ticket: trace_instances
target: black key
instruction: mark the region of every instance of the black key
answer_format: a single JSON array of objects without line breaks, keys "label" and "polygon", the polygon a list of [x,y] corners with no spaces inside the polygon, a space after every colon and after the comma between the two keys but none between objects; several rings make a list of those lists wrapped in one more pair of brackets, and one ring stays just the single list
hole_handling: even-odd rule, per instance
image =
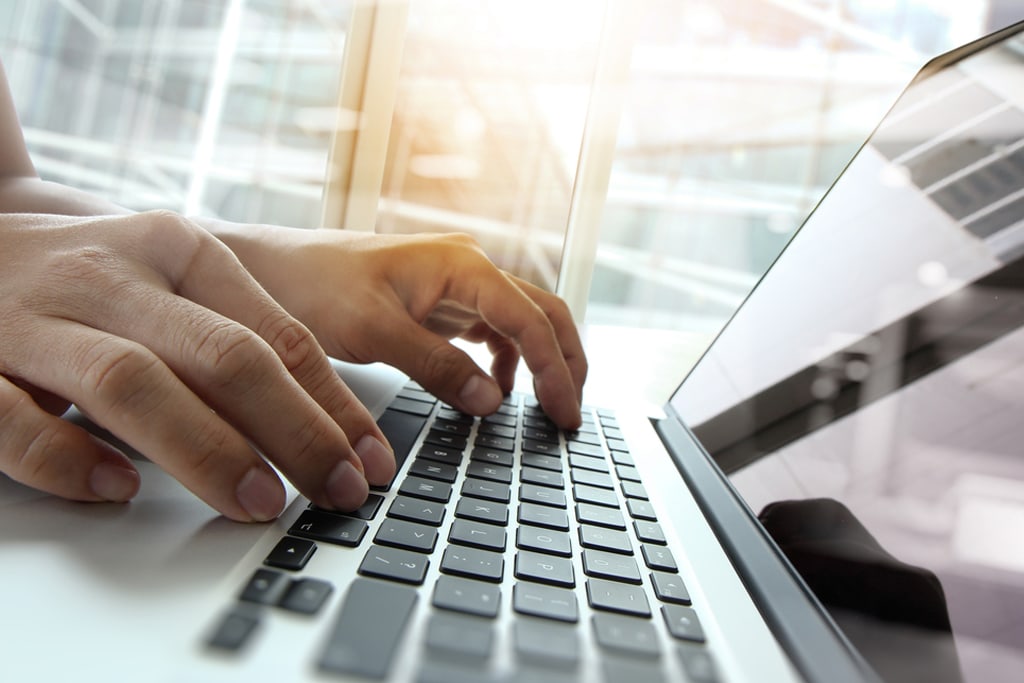
[{"label": "black key", "polygon": [[[395,410],[385,410],[379,419],[377,423],[393,449],[396,461],[396,472],[400,471],[411,450],[426,422],[424,417]],[[380,487],[385,490],[390,489],[390,484],[386,487]]]},{"label": "black key", "polygon": [[430,415],[433,409],[433,403],[429,403],[400,396],[397,396],[388,407],[388,409],[411,414],[422,417],[426,417]]},{"label": "black key", "polygon": [[466,476],[472,478],[488,480],[506,484],[510,484],[512,480],[512,470],[508,467],[497,465],[492,465],[484,462],[476,461],[472,461],[467,468]]},{"label": "black key", "polygon": [[438,411],[437,417],[442,420],[445,420],[471,426],[474,422],[475,418],[471,415],[462,412],[452,408],[443,407],[442,409]]},{"label": "black key", "polygon": [[657,632],[653,624],[648,620],[608,613],[596,613],[592,620],[597,641],[603,647],[610,650],[648,657],[654,657],[660,655]]},{"label": "black key", "polygon": [[564,489],[564,477],[559,473],[533,467],[521,467],[520,480],[525,483],[528,483],[560,489]]},{"label": "black key", "polygon": [[468,442],[467,438],[456,434],[452,434],[439,430],[431,429],[425,438],[425,442],[431,444],[462,451],[467,446]]},{"label": "black key", "polygon": [[252,576],[238,598],[242,601],[264,605],[276,605],[287,590],[290,582],[286,574],[268,569],[258,569]]},{"label": "black key", "polygon": [[651,611],[646,595],[642,587],[629,585],[617,582],[591,578],[587,580],[587,592],[589,605],[595,609],[642,617],[650,617]]},{"label": "black key", "polygon": [[513,591],[513,608],[516,612],[570,623],[577,623],[579,616],[577,599],[574,592],[566,589],[526,582],[516,582]]},{"label": "black key", "polygon": [[582,547],[622,554],[632,555],[633,551],[630,539],[627,532],[580,524],[579,529],[579,536]]},{"label": "black key", "polygon": [[329,636],[327,646],[319,661],[320,667],[330,672],[382,679],[387,676],[401,637],[417,599],[417,592],[411,589],[365,579],[354,579],[342,603],[341,610]]},{"label": "black key", "polygon": [[433,404],[437,403],[437,399],[433,395],[421,388],[410,386],[412,385],[408,385],[398,392],[397,397]]},{"label": "black key", "polygon": [[461,490],[462,495],[475,498],[494,501],[507,504],[511,499],[511,490],[508,485],[476,479],[466,479]]},{"label": "black key", "polygon": [[571,557],[572,553],[571,541],[568,532],[550,530],[523,524],[517,528],[517,539],[516,544],[519,549],[535,551],[565,557]]},{"label": "black key", "polygon": [[524,439],[523,444],[523,450],[529,452],[552,456],[557,456],[561,455],[561,450],[559,444],[555,443],[554,444],[543,441]]},{"label": "black key", "polygon": [[495,436],[487,434],[478,434],[474,442],[475,446],[485,448],[501,450],[510,452],[514,450],[514,439]]},{"label": "black key", "polygon": [[559,443],[557,430],[526,426],[523,431],[523,437],[532,441],[539,441],[558,446]]},{"label": "black key", "polygon": [[696,613],[692,608],[680,605],[662,605],[662,614],[672,636],[678,639],[703,643],[705,639],[705,635]]},{"label": "black key", "polygon": [[685,642],[679,642],[676,646],[680,661],[690,680],[694,683],[716,683],[720,680],[713,660],[705,647],[700,644]]},{"label": "black key", "polygon": [[585,455],[593,457],[598,457],[604,459],[605,455],[605,451],[601,446],[597,446],[580,442],[570,442],[568,447],[569,452],[574,454]]},{"label": "black key", "polygon": [[482,660],[489,657],[493,644],[493,628],[490,623],[473,616],[466,616],[441,612],[430,615],[426,628],[426,645],[431,650],[455,655],[461,658],[477,659]]},{"label": "black key", "polygon": [[429,562],[428,558],[424,555],[414,552],[396,548],[371,545],[358,570],[363,576],[371,576],[418,585],[423,583]]},{"label": "black key", "polygon": [[302,570],[316,550],[316,544],[308,540],[289,537],[285,537],[280,540],[264,561],[265,565],[293,571]]},{"label": "black key", "polygon": [[506,415],[499,413],[494,413],[494,414],[486,416],[481,419],[481,427],[484,425],[495,425],[515,428],[517,424],[517,415]]},{"label": "black key", "polygon": [[568,531],[569,523],[567,511],[529,503],[523,503],[519,506],[518,521],[523,523],[555,530]]},{"label": "black key", "polygon": [[571,444],[576,443],[587,444],[597,446],[601,446],[602,443],[600,438],[596,433],[592,432],[590,433],[582,431],[578,431],[568,435],[567,438],[567,442],[570,446],[571,451]]},{"label": "black key", "polygon": [[441,563],[441,571],[445,573],[488,581],[499,582],[503,576],[504,560],[502,554],[473,548],[465,548],[457,546],[450,546],[445,550]]},{"label": "black key", "polygon": [[333,586],[328,582],[311,578],[302,578],[292,582],[288,590],[279,603],[279,607],[289,611],[305,614],[314,614],[318,612],[333,590]]},{"label": "black key", "polygon": [[613,478],[608,474],[592,470],[580,469],[571,469],[571,479],[573,483],[607,489],[614,489],[615,484]]},{"label": "black key", "polygon": [[561,458],[538,454],[528,453],[522,453],[521,460],[522,465],[546,470],[561,473],[563,469]]},{"label": "black key", "polygon": [[461,421],[452,421],[439,418],[435,420],[431,427],[431,432],[441,432],[466,437],[471,433],[471,422],[467,424]]},{"label": "black key", "polygon": [[500,415],[515,417],[517,418],[519,414],[518,408],[514,406],[502,404],[498,408],[495,412],[495,414]]},{"label": "black key", "polygon": [[418,453],[418,459],[425,459],[430,460],[454,467],[458,467],[461,463],[462,459],[462,454],[460,450],[429,444],[425,444]]},{"label": "black key", "polygon": [[445,503],[450,499],[452,488],[449,484],[442,482],[430,480],[414,476],[407,476],[403,481],[399,489],[399,493],[403,495],[441,503]]},{"label": "black key", "polygon": [[514,635],[517,654],[523,659],[537,661],[559,669],[570,670],[576,667],[580,658],[580,649],[579,638],[575,627],[565,624],[524,619],[517,619],[514,625]]},{"label": "black key", "polygon": [[591,524],[619,530],[626,530],[625,520],[622,514],[619,510],[583,503],[576,504],[576,512],[577,520],[581,523]]},{"label": "black key", "polygon": [[623,481],[621,485],[621,489],[624,496],[628,498],[633,498],[643,500],[649,500],[646,490],[642,484],[632,481]]},{"label": "black key", "polygon": [[454,483],[458,475],[457,467],[422,458],[417,458],[410,467],[409,473],[418,476],[448,483]]},{"label": "black key", "polygon": [[655,593],[659,600],[686,605],[691,605],[691,599],[687,589],[681,577],[676,574],[665,573],[656,571],[651,573],[651,580]]},{"label": "black key", "polygon": [[643,544],[641,544],[641,551],[647,567],[653,570],[657,570],[669,572],[674,572],[678,571],[678,567],[670,548]]},{"label": "black key", "polygon": [[240,650],[248,640],[259,624],[258,612],[240,609],[236,608],[224,615],[206,642],[209,647],[232,652]]},{"label": "black key", "polygon": [[638,538],[641,542],[665,545],[667,541],[663,531],[658,523],[639,520],[633,521],[633,526]]},{"label": "black key", "polygon": [[306,509],[299,517],[288,531],[291,535],[329,543],[353,547],[358,546],[368,528],[367,522],[358,519],[329,512]]},{"label": "black key", "polygon": [[634,584],[643,583],[636,561],[631,557],[590,549],[585,549],[582,554],[584,573],[591,577],[602,578]]},{"label": "black key", "polygon": [[631,516],[635,519],[640,519],[657,522],[657,517],[652,504],[647,501],[635,499],[629,499],[627,502],[627,507]]},{"label": "black key", "polygon": [[504,551],[506,544],[506,532],[504,528],[488,524],[462,519],[457,519],[453,522],[448,538],[449,542],[461,545],[478,548],[485,550]]},{"label": "black key", "polygon": [[617,494],[612,490],[605,489],[578,484],[573,486],[573,497],[575,501],[582,503],[589,503],[605,507],[619,509],[619,502]]},{"label": "black key", "polygon": [[514,463],[514,457],[512,453],[486,448],[477,447],[472,450],[471,460],[476,461],[485,462],[506,467],[512,467]]},{"label": "black key", "polygon": [[533,503],[558,508],[565,508],[567,504],[564,492],[559,490],[532,484],[525,483],[520,485],[519,498],[520,501],[526,503]]},{"label": "black key", "polygon": [[515,576],[520,579],[569,588],[575,587],[575,579],[573,566],[571,560],[528,551],[521,551],[516,554]]},{"label": "black key", "polygon": [[374,538],[374,543],[420,552],[429,553],[433,551],[438,535],[437,530],[430,526],[398,519],[388,519],[383,521]]},{"label": "black key", "polygon": [[383,496],[371,493],[364,504],[355,510],[343,514],[365,520],[373,520],[384,500]]},{"label": "black key", "polygon": [[442,504],[397,495],[388,511],[389,517],[428,524],[434,526],[440,526],[443,520],[446,507]]},{"label": "black key", "polygon": [[457,518],[469,519],[501,526],[507,525],[509,514],[508,507],[503,504],[489,501],[470,498],[461,498],[456,507],[455,514]]},{"label": "black key", "polygon": [[514,423],[511,426],[484,421],[481,424],[478,430],[478,433],[510,439],[514,439],[516,435],[516,429]]},{"label": "black key", "polygon": [[554,423],[542,413],[538,415],[534,414],[524,416],[523,421],[524,427],[543,429],[551,429],[555,428]]},{"label": "black key", "polygon": [[435,585],[432,602],[435,607],[486,617],[496,617],[499,611],[500,603],[500,588],[493,584],[451,576],[441,576]]},{"label": "black key", "polygon": [[585,469],[605,473],[609,473],[610,469],[606,460],[602,458],[598,458],[584,455],[571,453],[569,456],[569,465],[573,468]]}]

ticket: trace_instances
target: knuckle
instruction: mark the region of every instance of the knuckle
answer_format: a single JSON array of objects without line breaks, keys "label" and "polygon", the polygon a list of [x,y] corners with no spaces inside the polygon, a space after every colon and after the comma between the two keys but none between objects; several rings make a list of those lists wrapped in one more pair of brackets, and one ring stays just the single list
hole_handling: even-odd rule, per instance
[{"label": "knuckle", "polygon": [[455,382],[458,378],[458,373],[461,363],[461,357],[455,349],[446,344],[437,344],[423,357],[421,367],[425,376],[431,378],[435,381],[447,384]]},{"label": "knuckle", "polygon": [[248,376],[259,373],[264,364],[269,353],[261,339],[249,329],[232,321],[227,320],[210,326],[201,333],[195,349],[195,356],[199,367],[213,385],[221,387],[229,386],[239,383]]},{"label": "knuckle", "polygon": [[13,470],[10,475],[21,481],[30,483],[43,481],[48,479],[46,471],[52,467],[51,460],[52,456],[66,452],[68,445],[61,432],[49,428],[45,425],[39,425],[32,434],[28,435],[28,440],[17,455],[13,465]]},{"label": "knuckle", "polygon": [[322,361],[326,360],[326,356],[312,333],[298,321],[283,312],[279,312],[271,315],[258,330],[258,334],[268,343],[289,372],[295,375],[318,367]]},{"label": "knuckle", "polygon": [[153,376],[159,365],[159,359],[139,345],[120,339],[106,338],[89,346],[86,351],[80,383],[86,395],[93,396],[103,405],[109,408],[132,406],[132,413],[146,413],[156,407],[149,404],[154,393],[151,389],[155,384]]}]

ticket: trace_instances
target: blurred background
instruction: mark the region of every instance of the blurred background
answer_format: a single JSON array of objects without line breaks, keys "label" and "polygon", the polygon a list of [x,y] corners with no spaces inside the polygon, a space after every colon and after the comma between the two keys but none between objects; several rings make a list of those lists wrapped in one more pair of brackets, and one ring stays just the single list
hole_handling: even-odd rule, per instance
[{"label": "blurred background", "polygon": [[35,163],[41,176],[96,192],[133,209],[163,207],[240,221],[370,229],[382,232],[459,231],[475,234],[498,265],[568,297],[579,319],[598,325],[628,325],[713,335],[766,268],[920,65],[939,53],[1024,17],[1017,0],[107,0],[4,0],[0,5],[0,49]]}]

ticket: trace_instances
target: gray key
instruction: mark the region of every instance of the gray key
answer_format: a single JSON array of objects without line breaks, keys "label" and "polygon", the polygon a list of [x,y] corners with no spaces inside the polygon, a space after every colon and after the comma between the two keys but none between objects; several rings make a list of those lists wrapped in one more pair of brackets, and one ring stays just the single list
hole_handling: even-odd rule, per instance
[{"label": "gray key", "polygon": [[573,483],[601,488],[610,489],[614,489],[614,481],[610,475],[592,470],[578,469],[572,469],[571,474],[571,478]]},{"label": "gray key", "polygon": [[516,554],[515,574],[517,578],[570,588],[575,586],[574,570],[571,560],[528,551],[521,551]]},{"label": "gray key", "polygon": [[259,614],[255,609],[251,611],[236,608],[223,616],[206,642],[209,647],[227,651],[236,651],[242,648],[259,625]]},{"label": "gray key", "polygon": [[661,601],[687,605],[691,604],[691,599],[687,589],[681,577],[675,574],[671,574],[662,572],[651,572],[651,579],[656,595]]},{"label": "gray key", "polygon": [[677,652],[682,663],[684,669],[691,680],[695,683],[714,683],[719,680],[714,662],[704,646],[699,644],[691,643],[677,643]]},{"label": "gray key", "polygon": [[399,490],[400,494],[404,495],[436,502],[445,503],[450,499],[452,487],[447,483],[436,481],[414,476],[407,476],[402,483]]},{"label": "gray key", "polygon": [[587,580],[587,589],[588,601],[591,607],[602,610],[637,616],[647,617],[651,615],[650,607],[644,590],[639,586],[634,586],[612,581],[591,578]]},{"label": "gray key", "polygon": [[633,521],[633,526],[639,540],[648,543],[654,543],[663,545],[667,543],[666,538],[662,529],[658,523],[639,520]]},{"label": "gray key", "polygon": [[392,546],[420,552],[430,553],[434,549],[438,534],[435,528],[421,524],[390,518],[384,520],[374,538],[376,544]]},{"label": "gray key", "polygon": [[517,548],[534,551],[566,557],[570,557],[572,553],[570,537],[567,532],[558,531],[525,525],[520,525],[517,530]]},{"label": "gray key", "polygon": [[[514,624],[514,634],[516,650],[520,657],[527,660],[535,660],[561,668],[572,668],[578,663],[580,656],[579,637],[575,627],[545,621],[520,619]],[[532,677],[524,677],[524,680],[537,680]]]},{"label": "gray key", "polygon": [[337,619],[329,636],[327,646],[319,661],[320,667],[330,672],[382,679],[386,677],[401,637],[417,599],[417,592],[411,589],[375,581],[357,578],[352,582],[344,599]]},{"label": "gray key", "polygon": [[588,549],[583,551],[583,563],[584,571],[588,576],[615,580],[635,584],[643,583],[636,561],[632,557],[614,554],[597,550]]},{"label": "gray key", "polygon": [[633,551],[629,536],[624,532],[587,525],[580,525],[579,530],[580,543],[583,547],[599,550],[604,550],[615,553],[631,555]]},{"label": "gray key", "polygon": [[627,502],[627,507],[631,516],[635,519],[641,519],[649,521],[657,521],[657,516],[651,503],[647,501],[635,499],[629,499]]},{"label": "gray key", "polygon": [[641,478],[638,471],[635,467],[618,464],[616,466],[616,472],[620,480],[638,482],[642,482]]},{"label": "gray key", "polygon": [[617,451],[612,451],[611,453],[612,461],[617,465],[627,466],[631,468],[635,466],[635,462],[629,453]]},{"label": "gray key", "polygon": [[309,578],[294,580],[279,604],[281,608],[291,611],[304,614],[316,614],[333,590],[333,586],[325,581]]},{"label": "gray key", "polygon": [[660,659],[649,660],[632,656],[628,657],[611,655],[603,657],[601,663],[602,672],[604,681],[614,682],[625,681],[634,681],[646,683],[667,683],[667,679],[660,663]]},{"label": "gray key", "polygon": [[372,545],[360,566],[358,572],[363,575],[380,577],[411,584],[422,584],[424,580],[429,561],[427,557],[421,554],[401,549]]},{"label": "gray key", "polygon": [[657,546],[642,544],[641,549],[647,567],[653,570],[672,572],[678,571],[677,564],[670,550],[666,547]]},{"label": "gray key", "polygon": [[292,535],[324,542],[354,547],[358,545],[368,529],[367,523],[361,520],[334,513],[315,510],[305,510],[287,532]]},{"label": "gray key", "polygon": [[417,458],[411,465],[409,470],[410,474],[451,484],[454,483],[458,476],[458,469],[451,465],[441,463],[430,459],[422,458]]},{"label": "gray key", "polygon": [[513,591],[513,607],[516,612],[571,623],[577,622],[579,617],[578,603],[575,593],[571,590],[522,581],[515,584]]},{"label": "gray key", "polygon": [[475,479],[466,479],[461,490],[462,495],[474,498],[478,498],[507,504],[511,499],[511,490],[508,485],[499,483]]},{"label": "gray key", "polygon": [[260,569],[255,571],[238,598],[242,601],[265,605],[272,605],[277,604],[286,591],[289,585],[289,578],[280,572],[267,569]]},{"label": "gray key", "polygon": [[568,444],[568,449],[570,453],[594,457],[605,458],[604,448],[599,445],[593,445],[577,441],[575,442],[570,441]]},{"label": "gray key", "polygon": [[508,506],[500,503],[470,498],[459,499],[455,512],[457,518],[471,519],[501,526],[507,525],[509,516]]},{"label": "gray key", "polygon": [[561,473],[533,467],[523,467],[521,470],[520,479],[522,482],[560,489],[564,488],[564,478]]},{"label": "gray key", "polygon": [[532,484],[525,483],[520,485],[519,500],[523,502],[534,503],[559,508],[566,508],[566,498],[564,492],[543,486],[539,486]]},{"label": "gray key", "polygon": [[444,553],[441,564],[441,572],[495,582],[500,581],[503,575],[504,559],[502,555],[498,553],[471,548],[466,548],[455,546],[449,546]]},{"label": "gray key", "polygon": [[528,453],[522,453],[521,460],[522,465],[560,473],[563,471],[562,460],[558,457],[552,457],[544,455]]},{"label": "gray key", "polygon": [[435,613],[428,619],[426,643],[429,649],[477,659],[486,659],[490,654],[493,643],[493,628],[490,623],[477,617],[446,613]]},{"label": "gray key", "polygon": [[443,520],[446,508],[443,504],[415,499],[404,496],[397,496],[390,507],[388,513],[388,517],[429,524],[433,526],[440,526]]},{"label": "gray key", "polygon": [[576,505],[576,515],[579,522],[620,530],[626,530],[625,519],[619,510],[612,509],[585,503],[580,503]]},{"label": "gray key", "polygon": [[643,500],[649,500],[649,497],[644,486],[638,482],[630,481],[623,481],[621,485],[621,490],[624,496],[628,498],[633,498]]},{"label": "gray key", "polygon": [[514,457],[512,453],[491,449],[477,447],[473,449],[471,456],[471,460],[475,462],[485,462],[506,467],[512,467],[514,463]]},{"label": "gray key", "polygon": [[575,501],[583,503],[590,503],[606,507],[618,509],[619,505],[618,497],[614,491],[585,485],[576,484],[573,488],[573,497]]},{"label": "gray key", "polygon": [[662,605],[662,614],[671,634],[677,639],[702,643],[705,641],[705,634],[695,611],[690,607],[679,605]]},{"label": "gray key", "polygon": [[506,532],[504,528],[488,524],[462,519],[456,519],[451,528],[448,539],[451,543],[479,548],[486,550],[503,551],[506,545]]},{"label": "gray key", "polygon": [[573,453],[569,454],[569,463],[572,468],[586,469],[603,473],[609,473],[610,469],[607,462],[603,458],[599,458]]},{"label": "gray key", "polygon": [[658,656],[660,652],[655,626],[648,620],[607,613],[598,613],[593,616],[592,621],[596,638],[601,646],[610,650],[645,656]]},{"label": "gray key", "polygon": [[466,472],[466,476],[478,479],[493,481],[509,485],[512,481],[512,469],[499,465],[494,465],[480,461],[472,461],[469,465]]},{"label": "gray key", "polygon": [[569,526],[567,511],[529,503],[522,503],[519,507],[518,520],[523,523],[556,530],[567,531]]},{"label": "gray key", "polygon": [[493,584],[451,576],[441,576],[435,585],[432,604],[439,608],[487,617],[496,617],[499,610],[501,593],[499,587]]}]

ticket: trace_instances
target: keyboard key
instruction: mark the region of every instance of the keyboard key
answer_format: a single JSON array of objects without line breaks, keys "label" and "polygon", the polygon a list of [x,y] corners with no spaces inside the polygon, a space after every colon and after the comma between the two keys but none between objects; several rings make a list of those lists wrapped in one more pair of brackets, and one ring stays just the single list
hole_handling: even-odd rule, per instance
[{"label": "keyboard key", "polygon": [[279,607],[292,612],[311,615],[318,612],[333,590],[333,586],[329,582],[311,578],[302,578],[292,582],[288,590],[279,603]]},{"label": "keyboard key", "polygon": [[666,677],[661,665],[660,658],[650,657],[625,656],[608,653],[601,660],[601,668],[604,681],[641,681],[645,683],[670,683]]},{"label": "keyboard key", "polygon": [[345,512],[346,515],[365,520],[370,520],[374,519],[384,499],[383,496],[372,493],[370,493],[367,498],[366,502],[361,506],[355,510],[349,512]]},{"label": "keyboard key", "polygon": [[551,429],[555,427],[554,423],[542,413],[538,414],[528,414],[523,417],[523,425],[526,427],[541,429]]},{"label": "keyboard key", "polygon": [[719,680],[714,662],[704,645],[693,643],[681,642],[676,645],[677,652],[684,669],[690,680],[694,683],[715,683]]},{"label": "keyboard key", "polygon": [[610,426],[606,426],[603,430],[605,437],[609,439],[624,440],[624,437],[621,431],[616,427]]},{"label": "keyboard key", "polygon": [[629,499],[626,504],[630,514],[635,519],[641,519],[649,521],[657,521],[657,517],[652,504],[648,501],[633,499]]},{"label": "keyboard key", "polygon": [[573,483],[596,487],[606,489],[614,489],[614,479],[608,474],[592,470],[578,469],[571,469],[571,478]]},{"label": "keyboard key", "polygon": [[657,598],[662,601],[686,605],[691,605],[691,599],[687,589],[681,577],[676,574],[664,573],[666,572],[651,572],[651,579]]},{"label": "keyboard key", "polygon": [[506,484],[511,484],[513,476],[512,469],[498,465],[494,465],[479,461],[474,461],[469,464],[466,472],[466,476],[471,478],[480,479]]},{"label": "keyboard key", "polygon": [[620,480],[629,481],[642,482],[639,472],[635,467],[617,464],[616,467],[616,472]]},{"label": "keyboard key", "polygon": [[535,581],[542,583],[570,588],[575,587],[575,578],[573,566],[571,560],[528,551],[521,551],[516,554],[515,575],[519,579]]},{"label": "keyboard key", "polygon": [[537,661],[559,669],[572,669],[576,667],[580,658],[579,637],[575,628],[569,625],[529,619],[518,619],[514,625],[514,636],[516,651],[520,658],[530,661]]},{"label": "keyboard key", "polygon": [[647,617],[651,615],[650,607],[645,593],[642,587],[629,585],[617,582],[591,578],[587,580],[587,588],[588,602],[592,608],[607,611],[636,616]]},{"label": "keyboard key", "polygon": [[586,469],[603,473],[609,473],[610,469],[607,461],[602,458],[598,458],[589,456],[571,453],[569,456],[569,463],[572,468]]},{"label": "keyboard key", "polygon": [[474,416],[461,412],[455,409],[444,407],[438,411],[437,416],[439,419],[458,423],[469,426],[473,424],[475,420]]},{"label": "keyboard key", "polygon": [[657,570],[669,572],[674,572],[678,571],[678,566],[671,551],[666,547],[641,544],[641,551],[647,567],[653,570]]},{"label": "keyboard key", "polygon": [[397,396],[400,397],[434,404],[438,399],[418,385],[413,382],[408,382],[404,388],[398,392]]},{"label": "keyboard key", "polygon": [[533,441],[537,441],[547,443],[555,446],[559,446],[558,434],[557,430],[553,428],[544,428],[526,425],[523,431],[523,438]]},{"label": "keyboard key", "polygon": [[654,543],[663,545],[667,543],[666,538],[662,529],[658,523],[639,520],[633,521],[633,526],[639,540],[646,543]]},{"label": "keyboard key", "polygon": [[444,482],[451,484],[455,482],[458,476],[458,471],[456,467],[430,460],[421,458],[417,458],[410,467],[409,474],[421,477]]},{"label": "keyboard key", "polygon": [[643,500],[649,500],[646,490],[642,484],[632,481],[623,481],[621,484],[621,490],[624,496],[628,498],[633,498]]},{"label": "keyboard key", "polygon": [[706,638],[696,612],[690,607],[672,604],[662,606],[662,614],[672,636],[678,639],[702,643]]},{"label": "keyboard key", "polygon": [[399,519],[388,519],[383,521],[374,538],[374,543],[425,553],[433,552],[439,532],[434,527]]},{"label": "keyboard key", "polygon": [[500,588],[493,584],[451,576],[441,576],[435,585],[432,603],[435,607],[486,617],[497,617],[500,605]]},{"label": "keyboard key", "polygon": [[365,579],[355,579],[350,586],[319,662],[321,669],[335,673],[382,679],[387,676],[401,637],[417,599],[415,590]]},{"label": "keyboard key", "polygon": [[560,473],[533,467],[522,467],[520,473],[520,481],[522,482],[559,489],[564,489],[564,477]]},{"label": "keyboard key", "polygon": [[360,543],[368,528],[367,522],[361,520],[329,512],[306,509],[287,532],[291,535],[329,543],[354,547]]},{"label": "keyboard key", "polygon": [[476,479],[466,479],[461,490],[462,495],[465,496],[498,502],[508,504],[511,499],[511,489],[508,485]]},{"label": "keyboard key", "polygon": [[481,419],[481,428],[485,425],[499,425],[501,426],[515,428],[518,422],[517,415],[506,415],[499,413],[494,413],[494,414],[486,416]]},{"label": "keyboard key", "polygon": [[516,435],[516,430],[514,420],[512,425],[500,424],[490,421],[483,421],[479,427],[478,433],[510,439],[514,439]]},{"label": "keyboard key", "polygon": [[515,448],[515,444],[514,439],[501,437],[488,434],[479,433],[476,438],[474,444],[477,447],[512,452]]},{"label": "keyboard key", "polygon": [[582,430],[568,435],[566,441],[570,445],[569,449],[571,452],[571,444],[576,443],[587,444],[597,446],[601,446],[602,442],[600,438],[595,431],[588,432]]},{"label": "keyboard key", "polygon": [[657,632],[652,622],[638,618],[606,613],[598,613],[593,616],[592,621],[596,638],[599,644],[606,649],[649,657],[660,655]]},{"label": "keyboard key", "polygon": [[613,509],[585,503],[580,503],[576,505],[576,513],[577,519],[580,523],[591,524],[619,530],[626,530],[626,523],[621,511]]},{"label": "keyboard key", "polygon": [[571,590],[527,582],[516,582],[513,591],[513,609],[520,614],[526,614],[564,622],[577,623],[579,616],[578,604],[576,594]]},{"label": "keyboard key", "polygon": [[264,561],[266,565],[292,571],[297,571],[303,569],[316,550],[316,544],[309,540],[290,537],[286,536],[280,540]]},{"label": "keyboard key", "polygon": [[636,561],[631,557],[586,548],[582,553],[584,573],[591,577],[602,578],[634,584],[643,583]]},{"label": "keyboard key", "polygon": [[636,464],[630,454],[619,451],[611,451],[611,457],[613,462],[617,465],[633,468]]},{"label": "keyboard key", "polygon": [[460,435],[448,433],[442,430],[431,429],[425,438],[425,442],[430,444],[462,451],[466,448],[468,441],[466,437]]},{"label": "keyboard key", "polygon": [[568,443],[568,451],[572,454],[586,455],[589,456],[604,459],[605,453],[603,447],[577,441]]},{"label": "keyboard key", "polygon": [[389,409],[422,417],[426,417],[430,415],[433,410],[433,403],[416,400],[400,396],[395,398],[388,407]]},{"label": "keyboard key", "polygon": [[485,462],[506,467],[513,467],[514,463],[514,457],[512,453],[487,448],[475,447],[470,456],[473,461]]},{"label": "keyboard key", "polygon": [[239,596],[241,601],[264,605],[276,605],[287,590],[290,582],[288,576],[279,572],[267,569],[260,569],[255,571]]},{"label": "keyboard key", "polygon": [[506,544],[506,532],[504,528],[488,524],[462,519],[456,519],[453,523],[448,538],[449,542],[461,545],[478,548],[485,550],[504,551]]},{"label": "keyboard key", "polygon": [[521,456],[521,462],[523,466],[533,467],[559,473],[563,472],[562,460],[558,457],[552,457],[544,455],[529,453],[524,452]]},{"label": "keyboard key", "polygon": [[426,644],[429,649],[475,659],[486,659],[491,653],[494,638],[493,629],[490,623],[474,616],[466,616],[442,612],[431,615],[426,626]]},{"label": "keyboard key", "polygon": [[414,476],[407,476],[403,481],[399,489],[399,494],[436,502],[445,503],[450,499],[452,488],[449,484],[442,482],[430,480]]},{"label": "keyboard key", "polygon": [[571,557],[572,551],[570,537],[567,532],[558,531],[525,525],[520,525],[517,530],[517,549],[530,550],[565,557]]},{"label": "keyboard key", "polygon": [[577,484],[573,486],[573,497],[575,501],[582,503],[588,503],[616,509],[620,508],[618,497],[614,491],[585,485]]},{"label": "keyboard key", "polygon": [[522,523],[562,531],[568,531],[569,525],[567,511],[529,503],[523,503],[519,505],[518,521]]},{"label": "keyboard key", "polygon": [[607,438],[606,441],[608,448],[613,451],[629,452],[628,446],[624,440],[611,438]]},{"label": "keyboard key", "polygon": [[533,503],[558,508],[565,508],[567,504],[565,495],[563,491],[558,490],[547,487],[530,484],[521,484],[519,494],[519,501],[526,503]]},{"label": "keyboard key", "polygon": [[458,518],[468,519],[503,526],[507,526],[509,515],[508,507],[504,504],[470,498],[461,498],[456,506],[455,515]]},{"label": "keyboard key", "polygon": [[425,459],[430,460],[454,467],[458,467],[461,463],[462,459],[462,451],[451,448],[447,448],[430,444],[426,444],[420,450],[417,455],[417,459]]},{"label": "keyboard key", "polygon": [[357,572],[363,575],[383,578],[418,585],[423,583],[429,561],[427,557],[418,553],[397,548],[371,545]]},{"label": "keyboard key", "polygon": [[494,582],[499,582],[503,576],[504,560],[502,554],[473,548],[467,548],[456,546],[450,546],[445,550],[441,563],[441,571],[450,574]]},{"label": "keyboard key", "polygon": [[527,439],[524,439],[522,447],[524,451],[545,455],[554,456],[561,456],[561,450],[559,444]]},{"label": "keyboard key", "polygon": [[[396,472],[400,471],[411,450],[426,422],[426,418],[421,416],[389,409],[384,411],[377,423],[393,449],[396,461]],[[390,484],[384,487],[374,487],[380,489],[389,490]]]},{"label": "keyboard key", "polygon": [[257,612],[236,608],[224,615],[206,642],[209,647],[225,651],[235,652],[241,649],[249,639],[258,626],[259,622],[259,616]]},{"label": "keyboard key", "polygon": [[464,421],[460,420],[455,421],[442,419],[439,415],[431,425],[431,431],[441,432],[466,437],[470,434],[471,430],[472,420],[468,424]]},{"label": "keyboard key", "polygon": [[633,550],[629,535],[623,531],[618,531],[605,528],[580,524],[579,529],[580,542],[583,547],[620,554],[633,555]]},{"label": "keyboard key", "polygon": [[440,526],[443,520],[445,512],[445,505],[403,496],[396,496],[388,512],[389,517],[428,524],[434,526]]}]

